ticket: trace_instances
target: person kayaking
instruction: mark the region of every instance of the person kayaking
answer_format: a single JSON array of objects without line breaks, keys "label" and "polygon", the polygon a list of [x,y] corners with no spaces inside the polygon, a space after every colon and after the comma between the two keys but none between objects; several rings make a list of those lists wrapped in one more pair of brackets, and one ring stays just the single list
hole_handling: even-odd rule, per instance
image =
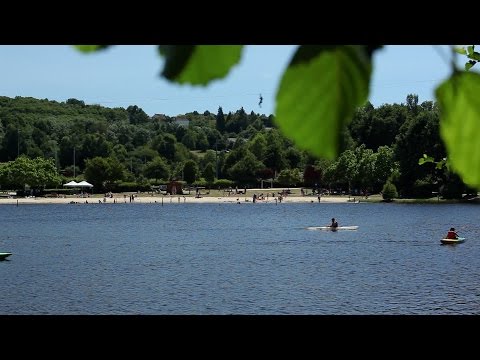
[{"label": "person kayaking", "polygon": [[331,224],[330,227],[333,228],[337,228],[338,226],[338,222],[334,219],[336,218],[332,218],[331,220]]},{"label": "person kayaking", "polygon": [[446,239],[458,239],[459,236],[458,235],[456,232],[454,227],[451,227],[447,234]]}]

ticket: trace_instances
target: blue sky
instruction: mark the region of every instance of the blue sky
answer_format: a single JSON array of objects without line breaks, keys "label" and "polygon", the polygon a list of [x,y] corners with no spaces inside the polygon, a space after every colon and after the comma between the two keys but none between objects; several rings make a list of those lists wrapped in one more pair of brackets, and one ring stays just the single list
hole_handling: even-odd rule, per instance
[{"label": "blue sky", "polygon": [[[61,101],[71,98],[82,100],[87,104],[98,104],[109,107],[125,107],[137,105],[150,115],[161,113],[172,116],[194,111],[203,112],[207,110],[216,113],[220,105],[225,113],[238,110],[242,106],[248,112],[272,114],[275,107],[274,98],[280,78],[296,48],[290,45],[263,45],[247,46],[244,50],[241,63],[234,68],[226,79],[215,81],[206,87],[196,87],[172,84],[159,76],[164,60],[158,56],[156,46],[120,45],[95,54],[81,54],[70,46],[50,45],[0,45],[0,95],[9,97],[22,96]],[[370,100],[375,107],[388,103],[402,103],[409,93],[419,94],[419,102],[433,100],[434,88],[450,74],[447,48],[427,45],[388,45],[374,55],[374,69],[370,91]],[[262,107],[258,107],[259,93],[264,97]]]}]

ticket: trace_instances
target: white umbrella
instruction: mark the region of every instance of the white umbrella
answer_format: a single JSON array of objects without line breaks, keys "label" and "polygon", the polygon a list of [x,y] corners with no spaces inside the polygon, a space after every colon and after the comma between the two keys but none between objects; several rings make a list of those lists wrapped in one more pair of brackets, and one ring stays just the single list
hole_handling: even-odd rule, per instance
[{"label": "white umbrella", "polygon": [[71,187],[78,187],[79,184],[78,183],[74,181],[71,181],[67,183],[62,186]]},{"label": "white umbrella", "polygon": [[93,185],[85,181],[81,181],[80,183],[76,184],[76,186],[81,187],[89,187],[89,188],[93,187]]}]

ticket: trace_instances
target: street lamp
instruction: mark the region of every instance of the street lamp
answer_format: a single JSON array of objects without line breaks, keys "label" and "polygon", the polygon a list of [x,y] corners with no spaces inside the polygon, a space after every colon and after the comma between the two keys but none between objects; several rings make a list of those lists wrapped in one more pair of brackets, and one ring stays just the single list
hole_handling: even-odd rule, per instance
[{"label": "street lamp", "polygon": [[58,166],[57,153],[57,149],[55,144],[54,148],[54,152],[55,164],[56,171],[58,174]]},{"label": "street lamp", "polygon": [[217,145],[218,139],[215,144],[216,153],[215,151],[216,159],[216,177],[218,181],[218,152]]},{"label": "street lamp", "polygon": [[73,152],[73,166],[74,180],[76,176],[76,171],[75,156],[75,147],[74,145]]}]

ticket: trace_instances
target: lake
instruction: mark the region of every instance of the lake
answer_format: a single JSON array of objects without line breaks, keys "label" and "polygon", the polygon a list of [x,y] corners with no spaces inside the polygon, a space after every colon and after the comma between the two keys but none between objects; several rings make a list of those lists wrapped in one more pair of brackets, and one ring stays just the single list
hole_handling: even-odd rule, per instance
[{"label": "lake", "polygon": [[[2,290],[0,294],[0,314],[480,314],[480,244],[479,206],[472,204],[424,204],[322,203],[298,204],[193,204],[175,203],[163,205],[154,204],[1,205],[0,210],[1,224],[0,251],[14,254],[0,263]],[[341,225],[359,225],[356,231],[311,231],[305,227],[327,225],[334,216]],[[456,245],[441,245],[440,240],[452,225],[466,241]]]}]

